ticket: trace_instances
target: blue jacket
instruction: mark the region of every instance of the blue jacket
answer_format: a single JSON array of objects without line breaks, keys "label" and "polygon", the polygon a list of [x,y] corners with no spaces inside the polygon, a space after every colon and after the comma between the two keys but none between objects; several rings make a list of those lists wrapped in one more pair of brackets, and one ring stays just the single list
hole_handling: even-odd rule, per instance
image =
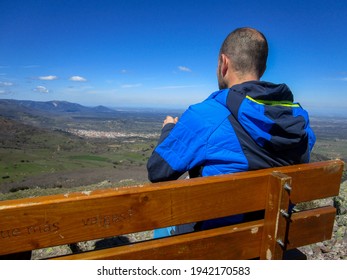
[{"label": "blue jacket", "polygon": [[233,86],[232,88],[218,91],[212,94],[203,102],[192,106],[184,113],[177,124],[169,124],[164,127],[158,144],[150,157],[147,165],[149,180],[155,182],[173,180],[178,178],[188,170],[192,176],[207,176],[245,171],[280,166],[309,162],[311,151],[315,142],[315,136],[310,126],[307,112],[297,103],[293,103],[293,94],[285,84],[275,84],[257,81],[253,81]]}]

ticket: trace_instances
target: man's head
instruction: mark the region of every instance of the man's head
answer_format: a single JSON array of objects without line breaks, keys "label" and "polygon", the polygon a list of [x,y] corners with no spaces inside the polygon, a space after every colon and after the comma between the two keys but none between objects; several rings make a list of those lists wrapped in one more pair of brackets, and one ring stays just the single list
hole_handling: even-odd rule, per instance
[{"label": "man's head", "polygon": [[219,55],[217,73],[219,88],[222,89],[230,87],[235,84],[251,80],[259,80],[265,71],[268,52],[268,45],[265,36],[260,32],[252,28],[238,28],[229,34],[224,41],[221,47]]}]

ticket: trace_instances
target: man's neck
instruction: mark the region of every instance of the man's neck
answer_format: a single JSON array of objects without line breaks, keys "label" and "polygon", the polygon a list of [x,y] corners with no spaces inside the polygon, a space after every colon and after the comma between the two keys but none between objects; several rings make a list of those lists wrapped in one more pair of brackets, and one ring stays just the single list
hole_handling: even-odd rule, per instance
[{"label": "man's neck", "polygon": [[260,78],[256,75],[250,74],[241,75],[237,75],[236,73],[230,77],[228,85],[228,88],[230,88],[235,85],[237,84],[241,84],[245,82],[254,81],[258,81],[259,79]]}]

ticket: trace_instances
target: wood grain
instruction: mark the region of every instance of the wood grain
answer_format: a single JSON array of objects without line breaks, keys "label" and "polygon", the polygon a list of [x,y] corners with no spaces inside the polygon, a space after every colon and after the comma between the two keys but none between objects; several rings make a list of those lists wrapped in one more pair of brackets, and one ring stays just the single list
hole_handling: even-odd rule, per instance
[{"label": "wood grain", "polygon": [[[278,208],[286,208],[289,199],[294,203],[338,195],[344,163],[339,160],[330,161],[253,171],[234,174],[135,186],[23,199],[0,202],[0,255],[77,242],[115,236],[169,226],[176,225],[260,210],[267,210],[265,231],[259,224],[259,233],[277,233],[274,237],[287,238],[289,249],[303,242],[317,242],[329,237],[333,216],[333,209],[294,214],[291,223],[284,227],[282,222],[278,220]],[[163,241],[155,240],[139,245],[130,245],[124,250],[131,252],[131,248],[142,248],[128,256],[135,257],[142,250],[144,258],[149,256],[157,243],[168,249],[168,257],[188,258],[188,254],[183,256],[174,251],[189,247],[192,258],[206,257],[208,250],[203,249],[199,254],[199,248],[206,246],[211,250],[211,258],[219,256],[210,246],[221,246],[228,243],[240,258],[253,257],[256,250],[260,253],[260,247],[251,241],[256,235],[247,236],[247,231],[233,232],[232,228],[227,228],[225,233],[222,229],[214,230],[208,233],[200,232]],[[275,195],[277,186],[283,187],[283,182],[290,182],[292,187],[289,198],[276,194],[271,203],[277,203],[276,209],[273,213],[269,212],[270,195]],[[222,253],[229,258],[233,258],[232,254]],[[305,231],[306,237],[299,234],[301,230]],[[324,231],[314,230],[319,227],[324,227]],[[160,249],[156,254],[162,259],[161,253]],[[285,228],[286,236],[282,236]],[[263,236],[263,241],[269,243]]]}]

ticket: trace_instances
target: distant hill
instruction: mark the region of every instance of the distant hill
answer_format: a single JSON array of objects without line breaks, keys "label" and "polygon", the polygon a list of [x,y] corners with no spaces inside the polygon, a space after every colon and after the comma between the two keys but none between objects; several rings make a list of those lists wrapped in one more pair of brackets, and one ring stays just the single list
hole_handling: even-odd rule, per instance
[{"label": "distant hill", "polygon": [[69,148],[81,147],[85,144],[83,140],[76,136],[67,133],[63,131],[46,129],[9,119],[0,116],[0,125],[1,129],[0,138],[0,148],[7,149],[15,149],[19,150],[32,149],[49,149],[53,148],[57,145],[65,146],[69,146]]},{"label": "distant hill", "polygon": [[14,110],[18,112],[18,111],[22,111],[26,113],[35,114],[39,112],[49,114],[74,113],[90,114],[99,113],[109,113],[116,112],[115,110],[102,106],[93,107],[89,107],[83,106],[79,104],[65,101],[51,101],[43,102],[39,101],[19,100],[4,99],[0,99],[0,111],[2,115],[3,115]]},{"label": "distant hill", "polygon": [[0,116],[0,125],[1,129],[0,140],[0,147],[3,148],[16,148],[19,146],[21,149],[22,144],[26,142],[28,137],[28,136],[33,135],[40,133],[42,133],[42,130],[38,128],[15,121],[14,120],[6,119]]},{"label": "distant hill", "polygon": [[80,118],[113,118],[119,115],[117,111],[103,106],[91,107],[82,106],[80,104],[63,101],[48,101],[46,102],[23,100],[0,99],[0,116],[8,119],[15,120],[20,122],[38,127],[48,127],[46,128],[62,127],[62,124],[66,123],[69,121]]}]

